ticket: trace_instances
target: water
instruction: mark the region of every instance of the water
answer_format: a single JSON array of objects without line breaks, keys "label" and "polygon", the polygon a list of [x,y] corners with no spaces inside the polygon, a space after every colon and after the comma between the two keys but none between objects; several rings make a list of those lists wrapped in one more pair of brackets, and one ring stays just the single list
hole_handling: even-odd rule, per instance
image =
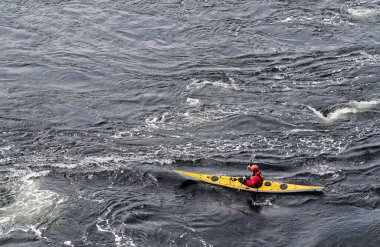
[{"label": "water", "polygon": [[[380,3],[376,1],[263,1],[133,1],[3,0],[0,4],[0,227],[0,246],[238,246],[378,246],[380,242],[379,206],[380,198],[380,75]],[[188,183],[170,171],[176,169],[217,174],[244,174],[246,165],[252,159],[265,164],[261,168],[266,177],[273,180],[327,186],[324,194],[280,195],[263,195],[240,192],[199,183]]]}]

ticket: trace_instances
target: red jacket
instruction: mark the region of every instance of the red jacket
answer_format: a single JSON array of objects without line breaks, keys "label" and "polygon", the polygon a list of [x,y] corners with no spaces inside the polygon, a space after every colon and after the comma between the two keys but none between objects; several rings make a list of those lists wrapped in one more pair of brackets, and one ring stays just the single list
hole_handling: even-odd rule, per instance
[{"label": "red jacket", "polygon": [[245,182],[248,186],[256,188],[259,188],[262,184],[263,180],[262,176],[260,172],[258,172],[254,175],[250,177],[252,178],[248,179],[246,179]]}]

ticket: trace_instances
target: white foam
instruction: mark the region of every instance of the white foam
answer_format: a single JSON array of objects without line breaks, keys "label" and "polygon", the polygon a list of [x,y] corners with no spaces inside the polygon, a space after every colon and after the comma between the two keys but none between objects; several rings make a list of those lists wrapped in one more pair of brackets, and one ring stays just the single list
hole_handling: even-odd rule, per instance
[{"label": "white foam", "polygon": [[350,113],[357,113],[359,109],[347,107],[344,107],[327,114],[326,119],[327,121],[331,121],[335,120],[339,118],[343,115]]},{"label": "white foam", "polygon": [[240,89],[233,78],[229,77],[229,84],[228,82],[224,82],[220,80],[212,81],[206,80],[200,81],[202,80],[192,80],[190,84],[187,86],[187,90],[198,89],[202,88],[206,86],[213,86],[213,87],[229,89],[236,90],[240,90]]},{"label": "white foam", "polygon": [[201,122],[207,121],[200,116],[194,112],[192,111],[185,111],[187,112],[183,113],[183,117],[187,119],[190,123],[191,124],[195,125],[198,124],[203,123]]},{"label": "white foam", "polygon": [[4,156],[5,151],[9,151],[10,149],[14,148],[14,145],[12,144],[7,146],[1,147],[0,146],[0,151]]},{"label": "white foam", "polygon": [[199,240],[201,245],[199,245],[197,246],[211,247],[214,245],[209,244],[202,238],[197,234],[195,229],[189,226],[188,226],[185,228],[191,231],[189,232],[185,232],[180,235],[180,236],[175,239],[172,239],[170,242],[169,246],[177,246],[176,241],[177,240],[184,239],[182,238],[187,237],[194,240]]},{"label": "white foam", "polygon": [[162,165],[171,164],[175,161],[169,158],[164,157],[160,158],[157,158],[158,155],[163,154],[169,150],[161,145],[156,147],[152,152],[129,152],[131,153],[125,152],[123,157],[110,155],[112,156],[96,157],[85,157],[82,161],[78,162],[78,166],[81,167],[91,166],[95,164],[99,166],[101,170],[113,170],[120,167],[125,167],[129,164],[135,164],[136,162],[140,162],[153,164],[153,163]]},{"label": "white foam", "polygon": [[118,139],[125,137],[133,137],[138,136],[142,137],[146,137],[148,136],[143,133],[143,128],[139,127],[140,128],[132,128],[128,130],[124,131],[121,131],[116,133],[111,137]]},{"label": "white foam", "polygon": [[226,106],[218,104],[219,105],[214,105],[206,108],[201,111],[197,109],[195,111],[194,109],[186,111],[186,112],[182,114],[184,118],[185,118],[190,121],[191,124],[198,124],[217,121],[223,119],[234,116],[241,115],[246,115],[248,114],[248,110],[242,106],[240,105],[228,105]]},{"label": "white foam", "polygon": [[[320,132],[323,130],[308,129],[292,129],[288,131],[285,132],[289,133],[293,133],[308,132]],[[324,131],[327,132],[327,130]]]},{"label": "white foam", "polygon": [[66,246],[74,247],[74,246],[71,241],[64,241],[63,245]]},{"label": "white foam", "polygon": [[325,118],[321,112],[312,107],[308,106],[305,106],[310,110],[318,117],[322,119],[326,119]]},{"label": "white foam", "polygon": [[274,205],[269,198],[267,198],[263,201],[254,201],[252,198],[252,205],[255,206],[272,206],[276,208],[278,208],[278,206]]},{"label": "white foam", "polygon": [[295,19],[292,17],[288,17],[282,20],[279,21],[283,23],[288,23],[293,21]]},{"label": "white foam", "polygon": [[367,18],[375,17],[380,15],[380,11],[379,9],[371,8],[348,8],[347,11],[350,15],[354,18],[360,19]]},{"label": "white foam", "polygon": [[309,109],[317,116],[327,122],[331,122],[340,118],[344,115],[352,113],[356,113],[365,111],[370,109],[378,105],[380,101],[376,100],[373,100],[369,101],[352,101],[347,104],[346,105],[331,112],[330,112],[325,116],[319,111],[312,107],[308,106],[306,107]]},{"label": "white foam", "polygon": [[15,147],[14,146],[12,143],[11,145],[3,146],[5,147],[0,147],[0,152],[4,158],[1,158],[0,160],[0,164],[2,163],[6,163],[12,160],[12,158],[7,156],[10,156],[6,153]]},{"label": "white foam", "polygon": [[[134,247],[137,246],[134,242],[132,238],[128,237],[127,237],[122,233],[120,233],[115,229],[111,226],[108,219],[104,219],[104,217],[100,217],[97,223],[96,224],[97,230],[100,232],[106,232],[111,233],[114,237],[115,245],[119,247],[120,246],[130,246]],[[108,212],[110,211],[108,208]]]},{"label": "white foam", "polygon": [[63,202],[63,199],[56,193],[49,190],[40,189],[40,182],[36,178],[47,175],[50,171],[42,171],[40,172],[32,172],[22,177],[18,180],[13,181],[10,185],[15,195],[14,202],[4,207],[0,208],[0,237],[6,236],[12,232],[17,230],[33,232],[37,237],[41,237],[43,233],[44,229],[39,227],[41,223],[55,215],[58,205]]},{"label": "white foam", "polygon": [[290,16],[282,20],[279,21],[282,23],[289,23],[298,22],[296,23],[303,22],[308,22],[313,21],[315,20],[311,17],[305,16]]},{"label": "white foam", "polygon": [[378,100],[373,100],[369,101],[353,101],[348,104],[353,105],[351,106],[355,107],[359,109],[369,109],[374,107],[380,103],[380,101]]},{"label": "white foam", "polygon": [[93,163],[100,164],[114,162],[119,162],[123,160],[123,158],[116,156],[104,156],[102,157],[85,157],[83,161],[81,162],[83,166],[84,165]]},{"label": "white foam", "polygon": [[11,157],[7,157],[5,158],[1,158],[0,160],[0,164],[5,163],[7,163],[11,161],[13,159]]},{"label": "white foam", "polygon": [[149,117],[145,119],[145,122],[147,126],[155,129],[161,128],[158,126],[164,124],[167,120],[168,115],[169,117],[169,112],[165,112],[159,117],[155,116],[153,117]]},{"label": "white foam", "polygon": [[324,18],[317,18],[309,16],[304,16],[300,15],[296,16],[291,16],[287,17],[284,19],[280,20],[281,23],[308,23],[313,22],[313,23],[317,21],[324,24],[335,25],[340,25],[344,22],[341,17],[340,15],[336,14],[335,15],[329,16],[330,17],[324,16]]},{"label": "white foam", "polygon": [[191,98],[190,97],[186,99],[186,102],[191,106],[197,106],[201,104],[199,103],[201,103],[199,99]]},{"label": "white foam", "polygon": [[[95,164],[100,166],[104,165],[111,166],[109,164],[116,165],[126,159],[121,157],[112,155],[110,156],[89,156],[84,158],[80,161],[74,160],[71,158],[65,156],[65,160],[57,163],[56,164],[54,159],[49,161],[49,159],[36,156],[29,156],[28,167],[44,167],[48,168],[55,167],[65,169],[74,169],[79,167],[83,167],[92,166]],[[21,175],[25,175],[25,170],[22,169],[26,166],[22,163],[20,164],[15,164],[14,167],[20,167],[20,170],[16,170],[20,173],[15,176],[18,177]],[[47,175],[40,172],[41,176]],[[39,173],[34,173],[28,176],[33,176],[33,174],[37,174]]]}]

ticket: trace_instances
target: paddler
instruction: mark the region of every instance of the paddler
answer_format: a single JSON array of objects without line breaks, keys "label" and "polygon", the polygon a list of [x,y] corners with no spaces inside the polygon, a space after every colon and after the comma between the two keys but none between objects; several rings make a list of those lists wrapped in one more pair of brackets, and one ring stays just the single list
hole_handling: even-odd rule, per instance
[{"label": "paddler", "polygon": [[259,170],[259,168],[257,164],[252,164],[254,165],[248,165],[247,168],[252,174],[252,175],[245,178],[244,178],[243,182],[247,185],[254,188],[258,188],[261,187],[262,184],[264,179],[262,174]]}]

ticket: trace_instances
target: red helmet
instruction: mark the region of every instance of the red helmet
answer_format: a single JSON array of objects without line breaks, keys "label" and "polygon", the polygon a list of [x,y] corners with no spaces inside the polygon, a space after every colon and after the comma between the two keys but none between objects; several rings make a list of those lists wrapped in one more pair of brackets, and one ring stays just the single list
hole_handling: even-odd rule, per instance
[{"label": "red helmet", "polygon": [[254,165],[250,166],[250,169],[252,173],[254,173],[259,172],[259,168],[258,165]]}]

